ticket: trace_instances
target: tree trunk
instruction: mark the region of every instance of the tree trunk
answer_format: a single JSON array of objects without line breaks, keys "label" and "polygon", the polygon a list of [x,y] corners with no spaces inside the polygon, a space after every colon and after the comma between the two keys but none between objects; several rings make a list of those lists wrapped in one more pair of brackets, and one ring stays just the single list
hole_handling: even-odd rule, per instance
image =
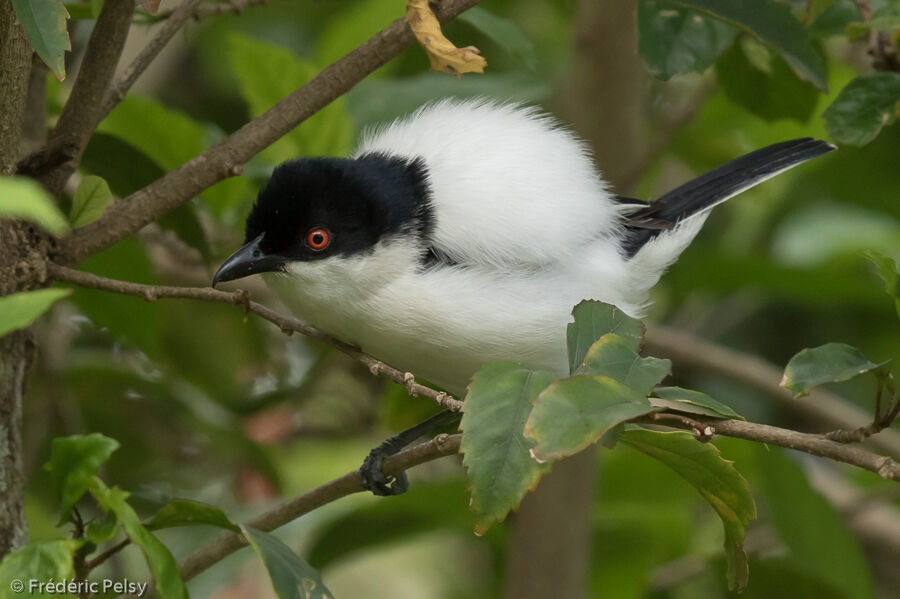
[{"label": "tree trunk", "polygon": [[[647,77],[636,53],[635,11],[637,0],[582,0],[575,16],[573,74],[568,96],[563,99],[563,114],[581,136],[590,142],[605,178],[615,186],[620,184],[640,156],[640,134]],[[524,501],[514,518],[510,545],[506,593],[507,599],[544,599],[551,596],[572,599],[584,598],[590,557],[590,521],[595,481],[596,449],[589,449],[556,465],[554,469]],[[617,188],[620,194],[629,190]]]},{"label": "tree trunk", "polygon": [[[25,542],[27,533],[24,517],[24,477],[22,469],[21,413],[27,372],[32,360],[34,345],[29,331],[16,331],[0,339],[0,558]],[[20,138],[31,63],[31,50],[23,29],[17,21],[11,1],[1,0],[0,5],[0,126],[0,176],[13,173],[18,159]],[[34,235],[26,225],[10,221],[0,221],[0,297],[33,286],[43,268],[41,260],[35,261]]]}]

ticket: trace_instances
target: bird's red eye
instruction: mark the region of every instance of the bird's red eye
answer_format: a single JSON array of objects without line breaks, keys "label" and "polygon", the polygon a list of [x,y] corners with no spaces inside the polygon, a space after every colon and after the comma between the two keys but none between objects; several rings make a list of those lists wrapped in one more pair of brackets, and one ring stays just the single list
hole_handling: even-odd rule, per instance
[{"label": "bird's red eye", "polygon": [[324,249],[330,244],[330,234],[326,229],[318,227],[310,230],[307,234],[306,239],[306,243],[309,248],[319,251]]}]

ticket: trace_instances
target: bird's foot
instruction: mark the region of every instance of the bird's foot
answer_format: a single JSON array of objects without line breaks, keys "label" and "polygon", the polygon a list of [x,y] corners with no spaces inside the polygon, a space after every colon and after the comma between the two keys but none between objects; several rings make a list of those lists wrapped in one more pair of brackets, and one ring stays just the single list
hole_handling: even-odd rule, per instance
[{"label": "bird's foot", "polygon": [[362,484],[364,488],[379,496],[398,495],[408,491],[409,485],[407,476],[404,471],[394,475],[385,474],[382,470],[384,458],[397,452],[391,447],[386,447],[386,443],[370,451],[359,470],[362,478]]}]

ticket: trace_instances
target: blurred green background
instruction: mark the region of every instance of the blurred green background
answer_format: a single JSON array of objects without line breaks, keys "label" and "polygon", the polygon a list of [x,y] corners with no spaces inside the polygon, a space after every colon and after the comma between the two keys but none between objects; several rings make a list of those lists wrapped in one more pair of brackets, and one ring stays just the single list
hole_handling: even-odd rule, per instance
[{"label": "blurred green background", "polygon": [[[27,513],[32,539],[61,538],[49,476],[43,469],[53,437],[97,431],[121,442],[100,476],[131,492],[141,514],[176,496],[223,505],[234,518],[243,519],[358,467],[371,446],[436,411],[427,400],[408,398],[403,388],[373,377],[357,362],[306,339],[285,336],[269,324],[225,305],[176,300],[153,302],[79,289],[38,325],[41,352],[25,403]],[[829,94],[813,92],[770,71],[758,82],[740,74],[740,60],[768,60],[764,46],[742,37],[706,73],[654,80],[637,54],[633,1],[616,0],[489,0],[444,28],[456,45],[476,45],[489,64],[485,75],[451,76],[428,72],[428,58],[415,45],[246,165],[243,176],[222,182],[141,233],[82,263],[81,268],[107,276],[145,283],[208,285],[215,268],[242,240],[243,221],[261,184],[279,161],[302,155],[346,155],[364,129],[390,120],[433,98],[483,96],[543,106],[589,141],[618,193],[651,198],[705,170],[766,144],[801,136],[827,137],[821,114],[851,77],[870,69],[864,45],[848,42],[844,26],[859,18],[851,1],[841,0],[807,28],[827,64]],[[862,250],[900,256],[900,127],[888,127],[868,146],[847,147],[768,182],[716,210],[699,237],[657,286],[650,318],[783,365],[798,350],[831,341],[851,343],[879,362],[900,354],[900,322]],[[277,1],[189,24],[127,98],[104,120],[86,152],[81,172],[103,176],[117,196],[123,197],[185,162],[246,122],[404,13],[400,0]],[[321,572],[336,597],[488,598],[505,595],[510,535],[507,523],[476,538],[460,461],[451,457],[412,470],[412,491],[398,498],[353,496],[321,508],[277,532]],[[761,517],[748,530],[751,576],[745,597],[896,597],[900,540],[881,546],[854,524],[875,502],[899,519],[900,497],[894,482],[750,443],[716,440],[757,494]],[[598,451],[598,481],[590,527],[590,597],[714,598],[726,596],[720,522],[696,491],[667,469],[626,447]],[[671,383],[706,391],[753,420],[804,430],[821,430],[763,395],[718,375],[676,365]],[[232,556],[190,583],[192,597],[271,597],[268,579],[247,551]],[[217,531],[193,528],[160,534],[176,556],[183,556]],[[144,577],[140,555],[131,547],[104,566],[115,577]],[[847,400],[871,411],[874,382],[860,380],[834,387]],[[72,64],[78,61],[93,22],[86,18],[73,24]],[[57,116],[72,79],[62,83],[48,77],[50,116]],[[134,28],[127,50],[133,56],[158,24]],[[278,300],[258,284],[249,284],[254,298],[279,309]],[[796,98],[800,108],[769,109],[784,97]]]}]

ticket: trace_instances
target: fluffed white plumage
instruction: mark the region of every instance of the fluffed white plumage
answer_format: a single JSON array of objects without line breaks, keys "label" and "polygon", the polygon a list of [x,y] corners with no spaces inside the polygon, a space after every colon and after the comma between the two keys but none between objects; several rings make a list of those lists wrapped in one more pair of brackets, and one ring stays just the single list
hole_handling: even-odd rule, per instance
[{"label": "fluffed white plumage", "polygon": [[433,247],[455,264],[423,269],[414,240],[392,239],[379,243],[370,254],[286,264],[286,272],[263,275],[298,316],[400,369],[405,369],[460,395],[474,372],[486,362],[506,360],[566,373],[565,329],[573,306],[585,298],[614,304],[632,316],[640,316],[647,304],[649,290],[694,237],[708,214],[704,210],[657,236],[629,260],[620,247],[628,207],[616,202],[602,179],[585,144],[550,118],[532,109],[481,101],[442,101],[366,135],[353,156],[374,152],[426,161],[434,214]]}]

